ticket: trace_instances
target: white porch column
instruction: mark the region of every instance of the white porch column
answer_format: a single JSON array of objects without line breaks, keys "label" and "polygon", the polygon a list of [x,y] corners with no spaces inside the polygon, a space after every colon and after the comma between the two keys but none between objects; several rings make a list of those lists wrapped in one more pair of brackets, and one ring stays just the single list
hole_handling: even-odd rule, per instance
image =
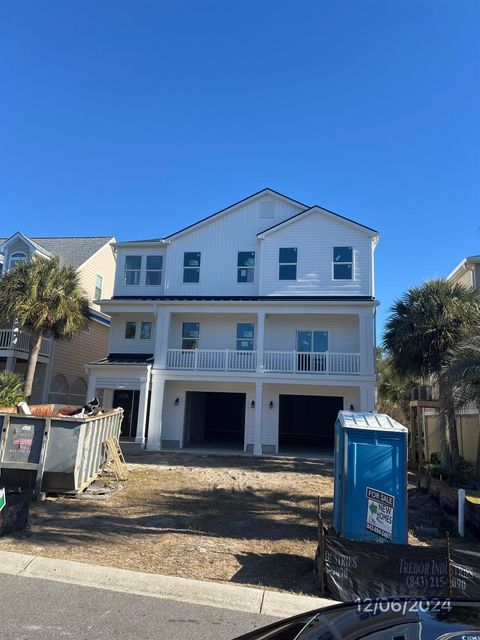
[{"label": "white porch column", "polygon": [[360,406],[359,411],[366,412],[370,412],[375,410],[376,399],[375,396],[375,383],[369,384],[362,384],[360,387]]},{"label": "white porch column", "polygon": [[87,393],[87,402],[88,402],[94,398],[97,385],[97,378],[96,374],[90,372],[88,380]]},{"label": "white porch column", "polygon": [[259,312],[257,315],[257,338],[256,342],[257,346],[256,350],[257,352],[257,371],[263,373],[264,371],[264,345],[265,323],[265,312]]},{"label": "white porch column", "polygon": [[263,403],[263,382],[258,382],[257,380],[256,385],[255,410],[254,437],[254,446],[253,451],[254,455],[262,455],[262,425]]},{"label": "white porch column", "polygon": [[168,340],[169,335],[171,312],[165,312],[157,313],[156,324],[155,346],[154,361],[154,368],[159,369],[166,369],[167,360]]},{"label": "white porch column", "polygon": [[375,375],[375,317],[372,311],[365,314],[359,314],[359,336],[360,358],[360,374],[365,375]]},{"label": "white porch column", "polygon": [[165,384],[165,380],[161,371],[153,369],[152,374],[150,412],[148,422],[148,435],[146,445],[146,449],[152,451],[157,451],[161,449],[162,425],[162,419]]},{"label": "white porch column", "polygon": [[146,375],[141,381],[139,399],[139,404],[136,435],[135,442],[142,444],[144,443],[147,420],[148,399],[150,383],[150,368],[148,368]]}]

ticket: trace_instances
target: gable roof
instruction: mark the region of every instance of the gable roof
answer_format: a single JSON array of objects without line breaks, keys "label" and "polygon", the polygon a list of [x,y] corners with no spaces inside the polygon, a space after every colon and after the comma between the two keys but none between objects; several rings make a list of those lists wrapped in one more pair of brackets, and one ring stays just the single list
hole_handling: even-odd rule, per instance
[{"label": "gable roof", "polygon": [[265,188],[245,198],[198,221],[176,232],[165,237],[165,239],[171,239],[195,227],[202,225],[214,217],[226,214],[228,212],[238,206],[243,204],[248,201],[256,199],[261,196],[270,194],[306,209],[309,206],[304,204],[270,188]]},{"label": "gable roof", "polygon": [[[63,263],[68,264],[75,268],[79,268],[82,264],[98,251],[106,244],[114,240],[114,236],[86,237],[42,237],[32,238],[20,234],[28,241],[39,251],[49,256],[58,256]],[[0,252],[3,244],[10,238],[0,238]]]},{"label": "gable roof", "polygon": [[261,237],[289,224],[301,217],[305,217],[316,212],[322,213],[339,220],[341,222],[358,227],[362,230],[369,232],[377,237],[378,231],[334,212],[328,210],[318,205],[315,205],[288,218],[258,233],[257,236]]},{"label": "gable roof", "polygon": [[445,279],[449,280],[460,270],[464,267],[468,268],[467,265],[470,264],[480,264],[480,255],[476,255],[478,256],[470,256],[463,259],[451,272]]}]

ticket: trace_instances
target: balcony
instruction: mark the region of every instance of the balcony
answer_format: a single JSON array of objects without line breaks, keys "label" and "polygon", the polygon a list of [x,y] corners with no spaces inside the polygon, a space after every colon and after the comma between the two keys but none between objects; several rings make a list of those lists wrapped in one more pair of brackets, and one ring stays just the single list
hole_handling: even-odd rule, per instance
[{"label": "balcony", "polygon": [[[20,354],[28,354],[30,350],[31,334],[24,329],[0,329],[0,356],[2,351],[13,351],[20,352]],[[39,354],[40,356],[49,357],[51,350],[51,338],[43,336]]]},{"label": "balcony", "polygon": [[[337,353],[327,352],[315,353],[273,351],[264,353],[262,370],[266,373],[334,375],[356,375],[360,373],[360,353]],[[257,351],[207,350],[195,349],[191,350],[169,349],[167,353],[167,369],[179,370],[206,371],[253,372],[257,370]]]}]

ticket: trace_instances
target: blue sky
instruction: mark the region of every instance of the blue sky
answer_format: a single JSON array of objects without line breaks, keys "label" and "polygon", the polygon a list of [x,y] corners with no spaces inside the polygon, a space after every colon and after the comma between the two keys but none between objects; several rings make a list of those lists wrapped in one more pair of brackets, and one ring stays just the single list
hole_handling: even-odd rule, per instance
[{"label": "blue sky", "polygon": [[115,235],[120,239],[163,236],[267,186],[309,204],[319,204],[381,231],[376,264],[377,295],[381,302],[379,330],[392,301],[407,287],[426,278],[447,274],[464,256],[480,253],[480,109],[480,3],[476,0],[262,0],[220,1],[70,0],[17,0],[0,6],[0,236],[20,230],[30,235]]}]

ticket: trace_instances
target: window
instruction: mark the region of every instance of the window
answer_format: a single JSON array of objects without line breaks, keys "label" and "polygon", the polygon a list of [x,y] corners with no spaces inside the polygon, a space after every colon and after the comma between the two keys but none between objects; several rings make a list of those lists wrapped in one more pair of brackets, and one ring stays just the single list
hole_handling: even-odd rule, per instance
[{"label": "window", "polygon": [[183,264],[184,266],[183,283],[198,283],[199,281],[200,272],[201,252],[184,252],[184,260]]},{"label": "window", "polygon": [[124,284],[129,285],[140,285],[141,263],[142,259],[141,256],[126,256],[125,261]]},{"label": "window", "polygon": [[279,248],[279,280],[297,280],[297,248]]},{"label": "window", "polygon": [[328,331],[301,331],[297,331],[297,351],[303,353],[309,352],[318,353],[322,353],[328,351]]},{"label": "window", "polygon": [[249,283],[254,281],[255,253],[256,252],[238,252],[237,265],[237,282],[242,283]]},{"label": "window", "polygon": [[26,262],[27,258],[26,254],[22,252],[16,252],[11,255],[9,261],[9,265],[10,269],[13,269],[17,264],[21,262]]},{"label": "window", "polygon": [[237,323],[237,331],[236,350],[243,350],[252,351],[254,348],[254,323]]},{"label": "window", "polygon": [[199,323],[189,322],[182,324],[182,350],[189,350],[198,348],[199,335]]},{"label": "window", "polygon": [[86,396],[87,392],[87,385],[86,381],[82,378],[77,378],[72,384],[70,388],[68,400],[70,404],[79,405],[84,405],[87,400]]},{"label": "window", "polygon": [[125,339],[135,339],[136,335],[136,324],[138,324],[134,321],[127,321],[125,327]]},{"label": "window", "polygon": [[151,339],[152,335],[152,322],[148,321],[149,322],[141,322],[140,333],[140,339],[149,340]]},{"label": "window", "polygon": [[334,247],[333,252],[333,280],[353,280],[353,247]]},{"label": "window", "polygon": [[162,280],[163,256],[159,255],[152,256],[147,256],[146,261],[146,272],[145,285],[160,285]]},{"label": "window", "polygon": [[103,278],[101,275],[97,274],[96,278],[95,291],[95,295],[94,299],[99,301],[102,297],[103,285]]},{"label": "window", "polygon": [[67,403],[69,388],[67,380],[64,376],[59,374],[54,377],[51,383],[49,394],[49,401],[53,403],[65,404]]}]

